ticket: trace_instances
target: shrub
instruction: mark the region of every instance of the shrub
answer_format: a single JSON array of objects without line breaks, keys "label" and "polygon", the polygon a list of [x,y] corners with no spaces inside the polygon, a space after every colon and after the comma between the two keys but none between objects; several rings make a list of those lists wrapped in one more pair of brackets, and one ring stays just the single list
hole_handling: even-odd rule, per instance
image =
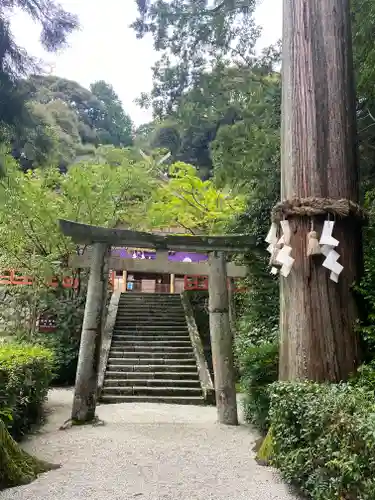
[{"label": "shrub", "polygon": [[80,338],[62,336],[58,330],[56,333],[49,333],[36,335],[33,339],[33,342],[49,350],[53,353],[53,377],[51,382],[53,386],[69,386],[74,385],[79,351]]},{"label": "shrub", "polygon": [[0,416],[5,422],[12,436],[19,439],[32,425],[38,421],[41,415],[41,407],[46,397],[49,385],[52,378],[52,371],[53,357],[50,351],[40,347],[9,343],[0,346]]},{"label": "shrub", "polygon": [[245,395],[243,403],[245,416],[246,421],[253,424],[262,432],[266,432],[269,426],[269,412],[270,400],[269,389],[270,385],[278,379],[278,345],[275,341],[274,343],[266,343],[256,346],[248,346],[242,353],[240,357],[241,385],[242,391]]},{"label": "shrub", "polygon": [[297,383],[283,383],[279,382],[271,386],[271,400],[270,417],[273,441],[273,464],[280,469],[285,480],[296,485],[313,500],[373,500],[375,495],[375,405],[373,394],[360,387],[353,386],[349,384],[332,385],[307,382]]},{"label": "shrub", "polygon": [[19,332],[16,336],[17,340],[30,344],[42,346],[53,352],[54,363],[53,368],[53,377],[52,384],[55,386],[61,386],[74,385],[78,359],[80,339],[83,318],[85,297],[79,296],[68,299],[65,297],[55,297],[52,293],[44,297],[44,302],[40,303],[41,310],[53,317],[57,318],[57,331],[42,333],[34,331],[30,333],[25,331]]},{"label": "shrub", "polygon": [[375,363],[373,360],[371,363],[365,364],[359,367],[357,373],[350,382],[354,385],[365,388],[366,390],[371,391],[375,393]]}]

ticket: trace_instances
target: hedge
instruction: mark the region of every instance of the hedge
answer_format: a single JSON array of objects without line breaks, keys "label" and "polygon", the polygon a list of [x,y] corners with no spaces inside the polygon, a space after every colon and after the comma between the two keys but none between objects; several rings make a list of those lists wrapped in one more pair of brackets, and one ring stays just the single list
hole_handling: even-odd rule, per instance
[{"label": "hedge", "polygon": [[364,388],[347,384],[332,385],[307,382],[293,383],[278,382],[271,386],[271,400],[270,415],[273,445],[272,464],[279,468],[284,479],[297,486],[310,498],[314,500],[373,500],[375,496],[375,405],[374,394]]},{"label": "hedge", "polygon": [[241,377],[241,389],[244,395],[243,403],[245,421],[254,425],[263,433],[267,432],[269,425],[269,418],[268,418],[270,402],[269,386],[278,379],[278,342],[272,343],[264,343],[260,345],[251,345],[246,347],[239,356],[239,362]]},{"label": "hedge", "polygon": [[0,416],[4,421],[11,435],[18,439],[29,430],[31,426],[40,419],[42,405],[47,395],[48,388],[52,378],[53,355],[50,351],[42,347],[11,343],[0,346]]},{"label": "hedge", "polygon": [[41,414],[42,405],[47,395],[48,387],[52,377],[53,356],[50,351],[41,347],[10,343],[0,346],[0,490],[9,487],[30,483],[41,473],[59,467],[31,456],[22,449],[12,437],[20,438],[33,424],[37,422]]}]

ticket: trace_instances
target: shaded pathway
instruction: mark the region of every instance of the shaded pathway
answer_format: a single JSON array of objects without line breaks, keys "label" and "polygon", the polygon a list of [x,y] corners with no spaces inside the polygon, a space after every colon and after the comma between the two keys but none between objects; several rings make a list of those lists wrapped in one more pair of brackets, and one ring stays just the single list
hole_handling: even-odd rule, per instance
[{"label": "shaded pathway", "polygon": [[142,500],[291,500],[295,498],[272,470],[255,464],[252,450],[256,438],[245,425],[236,428],[221,426],[216,423],[216,408],[204,407],[130,403],[98,406],[98,416],[106,422],[105,426],[94,427],[88,426],[59,431],[58,427],[69,417],[72,395],[71,390],[53,390],[50,394],[48,406],[51,413],[46,424],[40,432],[25,443],[25,448],[45,460],[63,464],[61,469],[47,473],[29,485],[0,492],[0,500],[129,500],[134,498]]}]

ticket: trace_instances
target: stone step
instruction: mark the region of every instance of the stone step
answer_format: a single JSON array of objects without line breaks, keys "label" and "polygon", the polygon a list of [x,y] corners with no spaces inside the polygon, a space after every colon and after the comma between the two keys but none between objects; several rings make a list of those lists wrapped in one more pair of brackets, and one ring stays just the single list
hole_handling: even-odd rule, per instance
[{"label": "stone step", "polygon": [[147,314],[164,317],[170,317],[168,316],[179,317],[184,316],[184,309],[181,307],[173,307],[171,308],[167,306],[165,307],[147,307],[149,306],[137,307],[130,306],[125,308],[118,308],[116,312],[120,315],[130,316],[132,317],[143,316]]},{"label": "stone step", "polygon": [[110,350],[109,355],[109,359],[119,358],[128,359],[128,358],[135,359],[145,360],[154,359],[163,359],[166,361],[170,359],[178,360],[181,359],[187,360],[188,359],[195,359],[194,354],[192,348],[186,351],[161,351],[160,349],[155,351],[151,350],[145,351],[132,351],[118,350],[115,348]]},{"label": "stone step", "polygon": [[159,357],[148,356],[146,357],[136,357],[133,352],[131,357],[126,357],[122,356],[118,357],[113,357],[110,352],[108,360],[110,366],[118,364],[119,365],[146,365],[150,364],[155,365],[178,365],[179,363],[182,365],[191,365],[196,366],[196,361],[194,356],[188,357],[175,357],[177,356],[164,358],[159,355]]},{"label": "stone step", "polygon": [[148,329],[152,328],[157,330],[160,329],[166,329],[171,330],[175,329],[179,330],[183,329],[187,329],[187,326],[185,322],[162,322],[158,323],[151,321],[149,317],[148,319],[143,321],[135,321],[131,322],[123,321],[122,319],[118,319],[115,324],[115,329],[118,328],[144,329]]},{"label": "stone step", "polygon": [[189,332],[181,330],[176,332],[177,331],[165,330],[166,331],[161,330],[157,331],[151,330],[124,329],[123,329],[116,329],[114,332],[113,337],[121,336],[129,338],[130,337],[145,337],[149,338],[166,337],[169,339],[173,339],[181,337],[189,338]]},{"label": "stone step", "polygon": [[194,380],[190,379],[150,379],[146,380],[142,379],[134,379],[113,378],[112,376],[105,379],[103,387],[105,389],[108,387],[168,387],[195,388],[201,390],[199,379]]},{"label": "stone step", "polygon": [[139,364],[138,362],[130,364],[128,363],[129,359],[125,361],[121,359],[117,360],[116,358],[114,363],[108,361],[107,369],[107,373],[120,372],[135,372],[139,373],[143,372],[147,373],[166,372],[175,372],[179,373],[184,372],[184,373],[189,372],[198,374],[197,367],[195,363],[190,363],[186,364],[181,362],[179,359],[178,362],[173,364],[155,364],[153,359],[152,363],[146,364]]},{"label": "stone step", "polygon": [[124,371],[106,370],[105,380],[110,379],[117,379],[126,380],[128,379],[145,381],[148,380],[188,380],[194,380],[199,382],[198,371],[174,371],[158,371],[150,372],[146,371],[142,372],[134,371]]},{"label": "stone step", "polygon": [[185,317],[184,313],[180,311],[177,313],[173,313],[166,311],[150,312],[152,311],[140,311],[138,312],[125,312],[127,313],[121,312],[117,312],[117,317],[127,321],[132,319],[134,320],[143,319],[147,318],[152,321],[185,321]]},{"label": "stone step", "polygon": [[143,313],[123,315],[125,314],[118,314],[116,318],[117,321],[121,320],[122,322],[143,321],[153,322],[157,323],[161,323],[166,321],[171,322],[187,322],[183,313],[179,313],[178,315],[174,315],[166,313],[158,315],[148,312]]},{"label": "stone step", "polygon": [[118,307],[127,306],[138,307],[151,306],[155,306],[159,307],[161,305],[168,307],[182,307],[182,305],[181,300],[176,301],[166,300],[161,300],[154,299],[152,300],[135,300],[119,301]]},{"label": "stone step", "polygon": [[128,348],[139,347],[137,348],[146,347],[173,348],[184,348],[191,347],[191,343],[190,339],[180,340],[174,340],[173,338],[170,340],[155,340],[154,337],[150,338],[149,340],[145,339],[140,340],[133,336],[129,341],[127,336],[123,336],[119,337],[112,337],[112,347]]},{"label": "stone step", "polygon": [[193,350],[192,346],[186,341],[186,345],[178,346],[168,344],[164,345],[156,344],[156,345],[150,342],[139,343],[135,343],[131,344],[118,341],[113,341],[111,345],[111,351],[124,352],[133,352],[137,353],[144,352],[158,352],[162,353],[165,352],[174,353],[192,352]]},{"label": "stone step", "polygon": [[105,395],[113,394],[114,395],[120,394],[121,395],[134,395],[145,396],[149,395],[154,396],[171,396],[173,395],[178,396],[201,396],[202,392],[200,387],[196,388],[182,387],[164,387],[166,386],[157,387],[139,386],[135,387],[117,386],[109,387],[111,386],[103,387],[102,394]]},{"label": "stone step", "polygon": [[122,292],[121,294],[121,298],[132,297],[132,298],[139,297],[163,297],[180,298],[180,295],[176,293],[166,292],[167,293],[157,292],[151,293],[147,293],[143,291],[133,291],[131,292]]},{"label": "stone step", "polygon": [[168,297],[167,295],[161,296],[157,296],[153,294],[148,294],[147,296],[139,297],[132,296],[128,295],[127,297],[120,297],[119,303],[151,303],[149,302],[155,303],[162,302],[174,304],[177,303],[181,303],[181,298],[178,296]]},{"label": "stone step", "polygon": [[165,294],[156,295],[158,294],[144,294],[140,296],[136,296],[134,293],[120,296],[120,302],[141,302],[156,301],[177,302],[181,302],[181,297],[175,294],[171,295]]},{"label": "stone step", "polygon": [[181,304],[181,298],[178,296],[166,296],[168,295],[161,296],[157,296],[154,294],[149,294],[142,297],[137,297],[128,295],[127,297],[120,297],[119,303],[130,303],[134,304],[155,303],[159,303],[161,302],[171,304]]},{"label": "stone step", "polygon": [[187,396],[183,397],[179,396],[150,396],[152,395],[145,396],[133,395],[129,396],[123,395],[103,394],[100,399],[101,402],[105,404],[118,403],[160,403],[169,404],[192,405],[204,405],[204,400],[203,396]]},{"label": "stone step", "polygon": [[164,318],[153,318],[151,320],[149,316],[145,314],[146,315],[140,316],[131,316],[125,317],[121,315],[117,316],[116,323],[137,324],[148,324],[152,322],[152,324],[161,325],[171,325],[178,324],[176,325],[186,324],[186,320],[184,316],[182,317],[171,318],[169,315]]},{"label": "stone step", "polygon": [[140,291],[136,292],[135,291],[131,292],[122,292],[120,297],[123,298],[132,297],[130,298],[157,297],[165,297],[176,298],[180,298],[179,294],[173,293],[162,293],[158,292],[152,293],[148,293]]},{"label": "stone step", "polygon": [[186,332],[182,331],[178,332],[168,331],[160,331],[156,332],[152,331],[148,331],[142,330],[144,331],[131,330],[127,331],[121,330],[117,330],[114,332],[114,336],[117,340],[119,338],[118,336],[130,338],[131,337],[144,337],[148,339],[154,339],[157,337],[164,337],[170,340],[182,337],[189,340],[189,333],[187,330]]},{"label": "stone step", "polygon": [[128,311],[133,310],[141,311],[145,309],[152,310],[157,310],[157,311],[169,309],[173,311],[179,311],[184,309],[182,304],[180,303],[155,302],[154,303],[148,302],[150,303],[118,303],[118,310]]},{"label": "stone step", "polygon": [[182,330],[187,330],[187,326],[185,322],[185,324],[178,325],[174,324],[175,325],[170,325],[158,324],[156,325],[151,322],[142,324],[134,325],[123,324],[116,321],[114,329],[128,329],[147,330],[159,331],[162,330],[176,331],[177,332]]},{"label": "stone step", "polygon": [[176,336],[166,335],[159,335],[155,336],[145,335],[138,335],[122,334],[114,333],[112,337],[112,341],[118,341],[132,343],[134,342],[139,343],[145,342],[146,343],[160,343],[160,345],[164,343],[177,345],[188,342],[190,345],[190,338],[188,334]]},{"label": "stone step", "polygon": [[137,340],[148,342],[148,343],[157,339],[160,339],[167,342],[171,342],[176,340],[180,341],[182,340],[190,342],[190,337],[188,332],[179,332],[177,335],[172,333],[166,332],[158,332],[156,335],[152,332],[144,332],[140,333],[136,332],[115,332],[112,338],[112,341],[123,341],[128,340],[132,341],[137,342]]}]

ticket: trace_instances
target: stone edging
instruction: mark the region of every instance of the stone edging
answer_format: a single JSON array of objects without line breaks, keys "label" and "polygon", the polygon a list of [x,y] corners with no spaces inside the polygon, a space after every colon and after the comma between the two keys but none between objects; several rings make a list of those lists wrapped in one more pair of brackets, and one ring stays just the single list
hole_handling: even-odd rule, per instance
[{"label": "stone edging", "polygon": [[196,359],[201,387],[206,403],[211,404],[215,404],[215,391],[205,356],[202,342],[199,334],[191,304],[185,292],[181,292],[181,298],[187,323],[189,333]]},{"label": "stone edging", "polygon": [[102,335],[102,341],[101,345],[100,358],[98,380],[98,396],[99,398],[103,386],[107,363],[112,340],[112,336],[116,320],[118,308],[121,292],[114,292],[111,297],[109,305],[104,329]]}]

